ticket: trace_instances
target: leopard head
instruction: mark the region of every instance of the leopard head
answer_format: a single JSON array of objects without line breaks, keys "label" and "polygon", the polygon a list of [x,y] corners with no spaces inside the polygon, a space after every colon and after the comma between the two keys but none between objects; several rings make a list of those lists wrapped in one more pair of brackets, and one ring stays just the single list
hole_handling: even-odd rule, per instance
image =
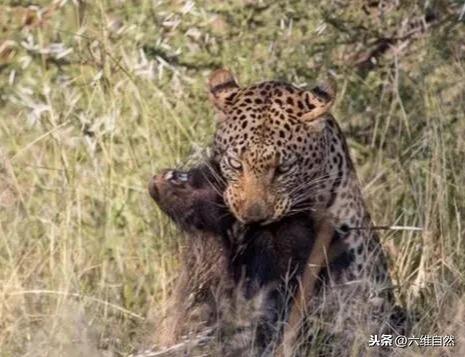
[{"label": "leopard head", "polygon": [[324,170],[326,150],[328,146],[325,130],[329,110],[334,102],[336,91],[334,83],[326,83],[309,90],[297,88],[290,84],[272,81],[241,88],[230,71],[221,69],[212,74],[209,81],[209,95],[217,111],[218,118],[213,147],[214,160],[218,163],[226,182],[224,197],[225,201],[237,219],[244,223],[259,222],[264,224],[276,221],[307,203],[311,192],[311,181],[316,182]]}]

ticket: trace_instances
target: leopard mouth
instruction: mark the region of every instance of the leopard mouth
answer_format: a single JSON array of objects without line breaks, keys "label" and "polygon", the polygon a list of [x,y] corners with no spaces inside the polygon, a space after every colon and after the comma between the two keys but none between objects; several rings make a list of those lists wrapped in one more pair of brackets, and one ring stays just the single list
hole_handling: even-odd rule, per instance
[{"label": "leopard mouth", "polygon": [[262,226],[265,226],[273,223],[277,221],[279,219],[275,219],[273,216],[272,218],[270,218],[264,221],[259,223],[261,227]]},{"label": "leopard mouth", "polygon": [[244,215],[241,214],[230,207],[230,209],[234,216],[241,224],[248,225],[252,225],[265,226],[269,224],[273,223],[277,221],[282,217],[280,215],[279,217],[272,215],[268,215],[264,217],[251,217]]}]

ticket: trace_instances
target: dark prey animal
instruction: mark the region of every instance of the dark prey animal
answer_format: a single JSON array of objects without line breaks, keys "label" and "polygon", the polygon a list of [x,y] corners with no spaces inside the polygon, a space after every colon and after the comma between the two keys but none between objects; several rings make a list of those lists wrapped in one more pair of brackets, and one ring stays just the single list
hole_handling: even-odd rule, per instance
[{"label": "dark prey animal", "polygon": [[[302,274],[320,226],[314,214],[307,212],[301,212],[264,226],[257,224],[244,225],[236,220],[224,203],[222,193],[221,180],[217,179],[217,171],[206,165],[186,171],[168,170],[153,177],[149,185],[149,193],[162,210],[188,234],[187,247],[184,255],[185,277],[181,279],[174,295],[176,316],[183,315],[170,323],[170,332],[165,339],[166,344],[172,344],[178,340],[184,329],[181,325],[187,321],[188,310],[180,307],[185,296],[195,296],[193,305],[210,305],[210,313],[203,317],[205,321],[212,321],[217,318],[219,296],[230,298],[238,291],[247,301],[261,294],[266,296],[259,308],[262,318],[255,336],[263,347],[278,333],[275,322],[285,314],[289,306],[290,296],[295,290],[297,279]],[[337,253],[341,250],[333,247],[329,260],[334,260],[330,266],[334,274],[350,263],[352,257],[347,253]],[[326,229],[324,234],[333,236],[335,231]],[[337,255],[337,259],[330,258]]]}]

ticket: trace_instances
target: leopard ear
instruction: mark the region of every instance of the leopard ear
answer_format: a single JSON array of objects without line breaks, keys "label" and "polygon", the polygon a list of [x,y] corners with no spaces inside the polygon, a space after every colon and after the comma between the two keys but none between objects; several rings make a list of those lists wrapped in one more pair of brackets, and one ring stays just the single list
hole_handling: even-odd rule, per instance
[{"label": "leopard ear", "polygon": [[210,98],[215,106],[221,111],[224,111],[227,106],[233,99],[235,93],[240,89],[232,73],[225,69],[218,69],[212,73],[210,77],[208,82]]},{"label": "leopard ear", "polygon": [[328,112],[334,103],[336,96],[337,89],[336,82],[332,78],[328,78],[328,79],[312,89],[308,91],[304,91],[302,94],[307,111],[302,115],[302,120],[306,122],[311,121],[324,114]]}]

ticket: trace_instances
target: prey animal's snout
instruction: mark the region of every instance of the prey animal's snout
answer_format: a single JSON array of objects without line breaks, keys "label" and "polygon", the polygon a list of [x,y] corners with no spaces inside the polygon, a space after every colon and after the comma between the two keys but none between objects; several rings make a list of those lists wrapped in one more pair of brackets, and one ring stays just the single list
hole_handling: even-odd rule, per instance
[{"label": "prey animal's snout", "polygon": [[180,186],[188,182],[189,178],[188,172],[184,172],[176,170],[168,170],[163,174],[164,178],[164,180],[168,181],[172,184],[178,186]]},{"label": "prey animal's snout", "polygon": [[148,188],[150,196],[156,201],[159,201],[160,197],[160,193],[165,193],[170,190],[170,188],[176,187],[179,188],[187,184],[189,179],[189,176],[187,172],[169,169],[164,171],[159,174],[154,175],[149,182]]}]

